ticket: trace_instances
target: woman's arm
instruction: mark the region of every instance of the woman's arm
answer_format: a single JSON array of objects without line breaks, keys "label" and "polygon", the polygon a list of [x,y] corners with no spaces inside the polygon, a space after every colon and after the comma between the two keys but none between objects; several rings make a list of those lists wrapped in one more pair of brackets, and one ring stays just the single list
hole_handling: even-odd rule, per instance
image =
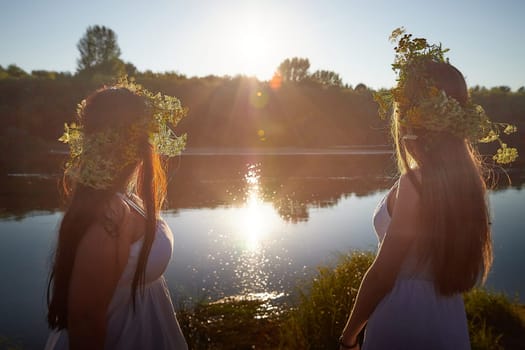
[{"label": "woman's arm", "polygon": [[106,217],[96,222],[90,226],[78,246],[69,287],[68,306],[68,330],[70,349],[90,349],[95,350],[104,348],[106,329],[107,310],[116,287],[127,261],[130,243],[128,231],[125,227],[129,217],[129,210],[123,202],[113,201]]},{"label": "woman's arm", "polygon": [[392,288],[395,282],[402,263],[412,243],[420,225],[418,221],[419,203],[419,197],[414,186],[406,175],[402,175],[397,189],[396,199],[389,227],[373,263],[363,278],[354,306],[344,329],[342,339],[345,344],[354,344],[359,333],[378,304]]}]

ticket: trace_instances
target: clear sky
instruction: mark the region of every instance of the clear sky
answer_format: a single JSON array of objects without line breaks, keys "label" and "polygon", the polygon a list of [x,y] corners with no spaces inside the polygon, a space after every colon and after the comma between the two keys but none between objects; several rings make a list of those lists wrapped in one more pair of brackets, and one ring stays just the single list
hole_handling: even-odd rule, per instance
[{"label": "clear sky", "polygon": [[506,85],[514,90],[525,85],[525,0],[444,0],[438,1],[318,0],[214,0],[92,0],[88,1],[66,0],[0,0],[0,64],[4,67],[14,62],[26,71],[38,69],[75,72],[78,55],[77,43],[90,25],[105,25],[117,33],[123,60],[133,63],[139,70],[174,71],[190,76],[252,74],[263,80],[269,80],[277,67],[284,59],[296,56],[310,59],[312,72],[318,69],[332,70],[341,75],[343,82],[354,86],[363,83],[373,88],[391,87],[396,79],[390,67],[394,56],[393,46],[388,40],[389,33],[397,27],[404,26],[408,32],[451,49],[448,55],[452,63],[463,72],[469,85],[482,85],[487,87]]}]

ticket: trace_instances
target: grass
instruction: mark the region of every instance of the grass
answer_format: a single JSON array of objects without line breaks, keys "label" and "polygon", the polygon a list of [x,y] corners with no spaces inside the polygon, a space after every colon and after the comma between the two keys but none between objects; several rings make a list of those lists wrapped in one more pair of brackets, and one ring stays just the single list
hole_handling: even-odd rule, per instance
[{"label": "grass", "polygon": [[516,301],[512,302],[504,294],[498,293],[493,293],[483,289],[474,289],[464,295],[465,306],[467,314],[472,349],[522,349],[525,345],[525,322],[523,305],[521,305]]},{"label": "grass", "polygon": [[287,312],[287,317],[283,320],[281,330],[281,347],[287,349],[337,349],[337,340],[341,333],[355,299],[364,274],[372,262],[374,257],[372,253],[356,252],[352,254],[340,256],[336,267],[323,266],[318,268],[318,272],[312,281],[298,288],[297,292],[298,296],[295,306]]},{"label": "grass", "polygon": [[[245,298],[227,298],[215,303],[203,302],[183,307],[178,313],[179,321],[191,349],[337,349],[337,339],[343,328],[356,295],[362,278],[374,258],[373,253],[361,252],[355,252],[339,257],[335,266],[323,266],[318,268],[317,273],[312,279],[300,283],[291,297],[277,304],[270,301]],[[522,349],[525,342],[525,307],[503,295],[482,289],[475,289],[464,295],[470,337],[473,350],[496,349]]]},{"label": "grass", "polygon": [[5,350],[21,350],[22,348],[22,346],[11,339],[8,338],[2,335],[0,335],[0,349]]},{"label": "grass", "polygon": [[187,341],[191,349],[234,349],[238,350],[251,349],[275,349],[279,347],[278,329],[280,322],[280,312],[270,307],[268,301],[246,298],[226,298],[216,302],[200,302],[191,307],[185,306],[178,311],[178,319]]}]

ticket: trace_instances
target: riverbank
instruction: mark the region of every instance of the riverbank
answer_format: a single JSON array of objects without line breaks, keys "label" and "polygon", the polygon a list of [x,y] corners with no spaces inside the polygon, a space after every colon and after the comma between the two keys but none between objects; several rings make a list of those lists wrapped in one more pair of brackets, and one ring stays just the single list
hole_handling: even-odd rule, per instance
[{"label": "riverbank", "polygon": [[[224,299],[219,302],[200,302],[191,307],[181,306],[178,316],[191,349],[337,349],[337,341],[356,296],[360,281],[373,259],[373,253],[354,252],[340,257],[336,266],[319,266],[317,275],[310,280],[299,283],[293,293],[279,302],[270,300],[247,298],[243,299],[237,298]],[[464,295],[472,350],[491,349],[521,349],[525,341],[525,306],[499,293],[495,293],[482,289],[476,289]]]},{"label": "riverbank", "polygon": [[196,147],[188,148],[183,151],[182,155],[195,156],[219,156],[223,155],[242,156],[284,156],[307,155],[371,155],[376,154],[381,155],[394,153],[391,145],[356,145],[354,146],[345,146],[314,148],[292,147],[266,148],[248,148],[208,147]]},{"label": "riverbank", "polygon": [[[206,350],[269,349],[336,349],[338,337],[343,327],[355,298],[361,279],[373,259],[373,253],[365,252],[354,252],[339,257],[335,265],[325,265],[318,267],[316,274],[306,279],[296,281],[294,290],[285,295],[249,295],[230,297],[209,301],[203,297],[201,300],[187,300],[176,305],[179,322],[191,349]],[[496,293],[481,289],[476,289],[464,295],[472,350],[497,349],[522,349],[525,342],[525,306],[500,293]],[[34,348],[26,346],[16,338],[6,337],[0,334],[0,349],[24,350]]]}]

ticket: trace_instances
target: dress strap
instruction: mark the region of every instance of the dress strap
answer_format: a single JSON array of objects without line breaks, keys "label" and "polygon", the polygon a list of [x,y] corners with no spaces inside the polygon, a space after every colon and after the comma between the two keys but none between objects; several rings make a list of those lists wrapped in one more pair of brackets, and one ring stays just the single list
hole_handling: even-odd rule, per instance
[{"label": "dress strap", "polygon": [[122,194],[124,193],[117,192],[117,195],[123,200],[132,208],[145,218],[146,218],[146,213],[144,209],[140,206],[128,195]]}]

